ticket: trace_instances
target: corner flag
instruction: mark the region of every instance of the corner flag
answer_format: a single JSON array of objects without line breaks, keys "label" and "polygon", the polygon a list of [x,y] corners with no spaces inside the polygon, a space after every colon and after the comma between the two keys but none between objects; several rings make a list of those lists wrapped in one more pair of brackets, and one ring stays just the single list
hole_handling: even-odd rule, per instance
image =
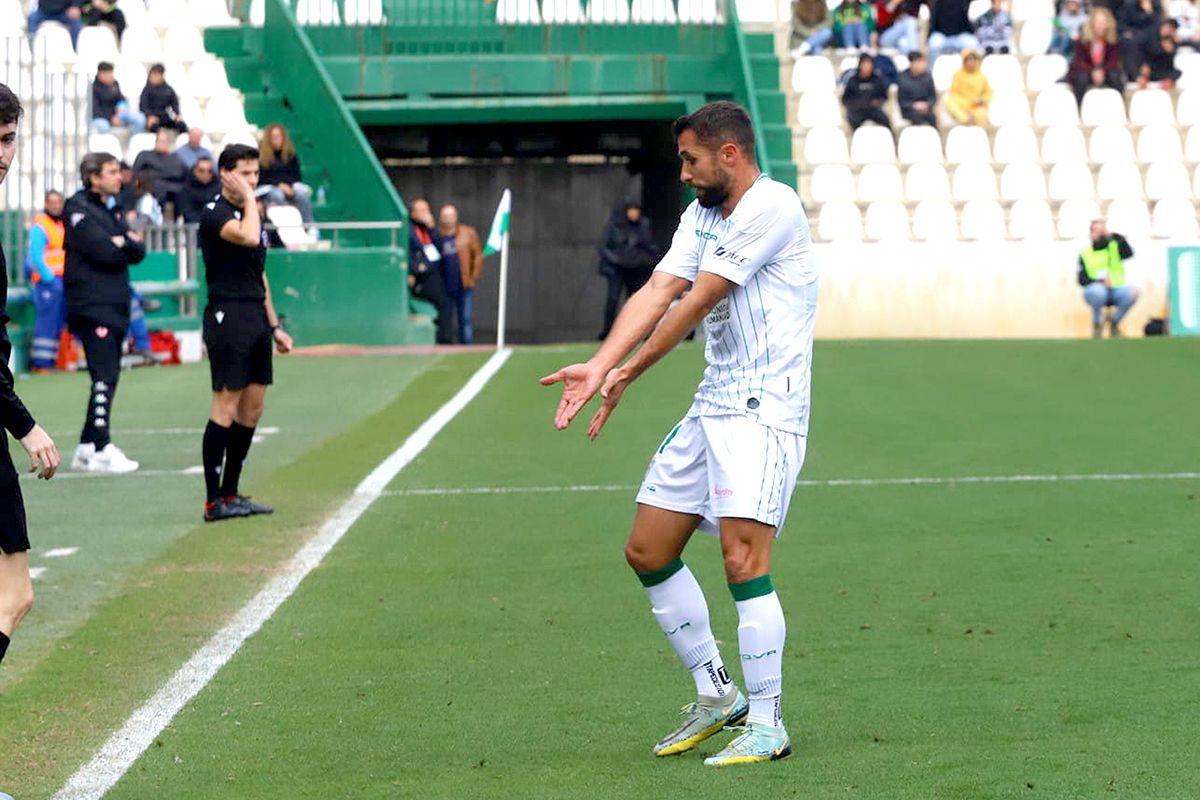
[{"label": "corner flag", "polygon": [[490,255],[500,252],[509,227],[509,218],[511,207],[511,191],[506,188],[503,193],[495,214],[485,246],[484,255]]}]

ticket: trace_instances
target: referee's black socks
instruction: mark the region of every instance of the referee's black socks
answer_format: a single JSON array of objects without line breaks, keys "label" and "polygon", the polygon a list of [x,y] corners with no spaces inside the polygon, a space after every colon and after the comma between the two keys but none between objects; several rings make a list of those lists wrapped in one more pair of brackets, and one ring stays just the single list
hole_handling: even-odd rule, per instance
[{"label": "referee's black socks", "polygon": [[10,637],[0,631],[0,662],[4,661],[3,660],[10,642]]},{"label": "referee's black socks", "polygon": [[235,419],[228,430],[228,439],[226,447],[225,468],[220,493],[220,497],[231,497],[238,494],[239,484],[243,463],[252,444],[255,428],[241,425]]},{"label": "referee's black socks", "polygon": [[214,502],[221,496],[220,488],[222,465],[226,452],[231,429],[219,425],[210,418],[204,432],[202,446],[202,452],[206,489],[206,500],[210,503]]}]

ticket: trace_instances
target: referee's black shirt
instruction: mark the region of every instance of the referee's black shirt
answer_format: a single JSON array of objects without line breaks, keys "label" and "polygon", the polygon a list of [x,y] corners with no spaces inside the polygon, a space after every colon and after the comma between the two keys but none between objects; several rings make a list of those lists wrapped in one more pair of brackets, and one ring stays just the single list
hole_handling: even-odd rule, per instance
[{"label": "referee's black shirt", "polygon": [[247,247],[222,239],[220,231],[231,220],[242,220],[242,211],[230,203],[222,194],[206,205],[200,219],[199,240],[205,267],[209,301],[233,300],[262,302],[266,299],[263,279],[267,248],[267,233],[265,229],[261,231],[259,244],[254,247]]}]

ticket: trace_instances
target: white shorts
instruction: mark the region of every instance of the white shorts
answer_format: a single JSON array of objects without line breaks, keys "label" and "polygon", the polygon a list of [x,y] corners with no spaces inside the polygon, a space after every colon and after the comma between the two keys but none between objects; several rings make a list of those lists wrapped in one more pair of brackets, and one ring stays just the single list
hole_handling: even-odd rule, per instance
[{"label": "white shorts", "polygon": [[725,517],[753,519],[776,528],[776,537],[782,529],[791,499],[805,457],[806,437],[768,427],[750,418],[738,415],[685,417],[668,435],[652,459],[637,497],[637,503],[703,517],[699,528],[715,535],[719,533],[718,520]]}]

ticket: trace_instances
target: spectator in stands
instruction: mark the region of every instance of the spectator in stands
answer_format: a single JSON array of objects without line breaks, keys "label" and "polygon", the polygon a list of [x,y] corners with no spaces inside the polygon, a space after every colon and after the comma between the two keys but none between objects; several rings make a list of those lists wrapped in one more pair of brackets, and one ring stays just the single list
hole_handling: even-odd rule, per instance
[{"label": "spectator in stands", "polygon": [[1109,87],[1122,92],[1124,87],[1124,76],[1121,69],[1120,50],[1115,22],[1111,11],[1106,8],[1094,8],[1090,14],[1088,22],[1083,29],[1065,80],[1072,86],[1078,102],[1081,106],[1084,95],[1091,88]]},{"label": "spectator in stands", "polygon": [[203,131],[197,127],[193,127],[188,130],[188,137],[187,142],[176,149],[175,153],[190,171],[200,158],[205,158],[211,161],[215,158],[211,151],[202,145]]},{"label": "spectator in stands", "polygon": [[996,53],[1005,54],[1009,53],[1012,47],[1013,23],[1011,16],[1004,8],[1004,0],[991,0],[991,7],[974,22],[976,37],[985,56]]},{"label": "spectator in stands", "polygon": [[846,109],[847,119],[852,129],[856,129],[866,122],[871,121],[890,130],[890,122],[882,107],[887,98],[887,87],[883,79],[876,73],[874,59],[870,54],[864,53],[859,56],[856,72],[847,80],[843,90],[842,101]]},{"label": "spectator in stands", "polygon": [[899,75],[898,83],[898,100],[902,116],[915,125],[927,125],[936,127],[937,123],[934,108],[936,101],[936,91],[932,76],[928,69],[928,61],[925,55],[919,51],[913,51],[909,56],[910,68]]},{"label": "spectator in stands", "polygon": [[967,48],[974,49],[978,48],[978,42],[974,34],[972,25],[968,17],[968,8],[970,0],[936,0],[932,6],[928,39],[928,52],[933,60],[945,52],[956,52]]},{"label": "spectator in stands", "polygon": [[875,11],[879,46],[905,53],[916,50],[919,45],[919,31],[918,16],[923,0],[876,0]]},{"label": "spectator in stands", "polygon": [[[458,263],[459,271],[456,290],[449,293],[449,301],[457,316],[460,345],[473,345],[473,291],[482,273],[484,262],[482,245],[478,232],[474,227],[460,223],[457,210],[453,205],[447,205],[440,209],[438,231],[442,243],[444,270],[449,262],[449,243],[453,241],[455,259]],[[456,282],[451,274],[446,281],[447,289]]]},{"label": "spectator in stands", "polygon": [[649,279],[658,255],[649,218],[645,216],[640,202],[631,198],[613,211],[603,230],[599,245],[599,271],[607,280],[607,290],[602,331],[597,338],[603,340],[608,336],[618,311],[623,291],[626,300],[639,290]]},{"label": "spectator in stands", "polygon": [[413,297],[426,301],[435,307],[436,343],[441,344],[453,344],[453,317],[440,273],[441,252],[434,238],[435,221],[428,201],[423,198],[417,198],[410,203],[409,266],[408,283]]},{"label": "spectator in stands", "polygon": [[179,98],[175,91],[165,80],[165,67],[161,64],[154,64],[150,68],[145,86],[140,97],[139,108],[146,117],[146,129],[151,132],[155,132],[164,127],[180,132],[188,131],[188,124],[181,118]]},{"label": "spectator in stands", "polygon": [[29,37],[33,38],[39,26],[44,22],[51,21],[60,23],[68,28],[73,48],[77,45],[77,40],[83,25],[81,8],[82,0],[39,0],[37,7],[29,12],[27,29]]},{"label": "spectator in stands", "polygon": [[792,0],[791,7],[792,15],[789,48],[794,57],[798,58],[810,53],[820,53],[829,43],[833,35],[829,10],[825,0]]},{"label": "spectator in stands", "polygon": [[992,97],[992,90],[986,76],[980,69],[980,57],[975,50],[967,49],[962,52],[962,66],[953,76],[949,93],[945,101],[945,107],[952,117],[960,124],[971,124],[983,127],[988,124],[988,105]]},{"label": "spectator in stands", "polygon": [[1156,36],[1148,37],[1140,42],[1141,63],[1139,68],[1138,83],[1139,88],[1146,88],[1152,81],[1165,89],[1171,89],[1183,74],[1174,65],[1174,58],[1178,48],[1178,25],[1174,19],[1166,19],[1160,25]]},{"label": "spectator in stands", "polygon": [[[213,158],[202,156],[195,162],[179,195],[176,211],[187,223],[198,223],[201,215],[206,204],[214,199],[220,191],[220,186],[214,172]],[[264,216],[260,219],[266,219],[264,210]]]},{"label": "spectator in stands", "polygon": [[1103,333],[1104,309],[1112,306],[1114,310],[1109,323],[1111,339],[1120,337],[1119,323],[1139,297],[1137,287],[1128,285],[1124,262],[1133,256],[1133,251],[1125,238],[1119,234],[1109,232],[1105,220],[1098,219],[1091,222],[1090,243],[1081,252],[1078,262],[1078,280],[1083,289],[1084,300],[1093,310],[1093,338],[1101,338]]},{"label": "spectator in stands", "polygon": [[30,365],[33,373],[49,372],[56,364],[61,336],[66,324],[66,315],[62,275],[65,262],[63,209],[65,200],[62,194],[53,189],[45,194],[43,211],[35,217],[29,234],[28,253],[24,264],[31,291],[31,298],[36,314],[30,353]]},{"label": "spectator in stands", "polygon": [[114,28],[119,44],[126,26],[126,20],[123,12],[116,7],[118,0],[87,0],[82,8],[84,24],[90,26],[102,23],[110,24]]},{"label": "spectator in stands", "polygon": [[311,188],[301,181],[301,169],[294,145],[286,128],[277,122],[267,127],[260,141],[260,192],[265,190],[268,204],[291,204],[297,208],[304,223],[309,226],[314,220],[311,202]]},{"label": "spectator in stands", "polygon": [[1141,52],[1140,43],[1157,31],[1161,18],[1161,10],[1155,0],[1126,0],[1117,19],[1117,26],[1120,39],[1120,56],[1126,79],[1130,81],[1137,80],[1141,61]]},{"label": "spectator in stands", "polygon": [[1081,0],[1065,0],[1053,21],[1054,28],[1049,49],[1049,53],[1058,53],[1070,58],[1073,54],[1075,46],[1079,39],[1080,33],[1088,19],[1088,15],[1083,6]]},{"label": "spectator in stands", "polygon": [[145,128],[146,118],[142,113],[131,108],[116,79],[113,65],[109,62],[98,62],[97,73],[92,86],[92,115],[91,128],[98,133],[108,133],[115,127],[128,127],[131,133],[139,133]]},{"label": "spectator in stands", "polygon": [[163,225],[164,220],[163,211],[161,205],[155,196],[155,179],[153,174],[147,171],[139,174],[135,174],[134,183],[134,207],[126,211],[126,220],[130,230],[141,231],[149,227],[158,227]]},{"label": "spectator in stands", "polygon": [[875,23],[872,7],[861,0],[843,0],[833,11],[833,30],[834,38],[842,47],[864,49],[869,46]]},{"label": "spectator in stands", "polygon": [[[133,165],[134,181],[137,177],[148,173],[153,181],[155,195],[160,204],[175,203],[188,173],[186,166],[172,151],[174,135],[171,129],[163,127],[157,131],[154,149],[138,154]],[[133,206],[122,206],[128,210],[133,210]]]},{"label": "spectator in stands", "polygon": [[121,188],[117,195],[112,199],[114,207],[118,207],[124,210],[132,209],[134,205],[134,186],[133,169],[125,160],[119,161],[119,167],[121,179]]}]

